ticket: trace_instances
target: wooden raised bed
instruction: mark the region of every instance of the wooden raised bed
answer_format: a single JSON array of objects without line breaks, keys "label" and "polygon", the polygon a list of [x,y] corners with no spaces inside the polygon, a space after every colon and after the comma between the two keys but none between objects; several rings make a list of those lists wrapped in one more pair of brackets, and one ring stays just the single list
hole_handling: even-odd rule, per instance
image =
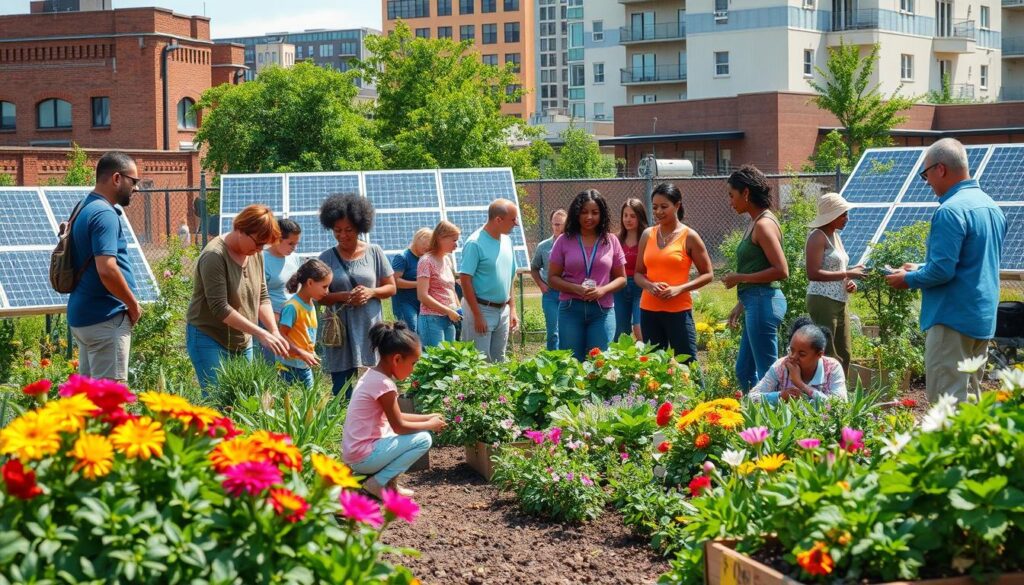
[{"label": "wooden raised bed", "polygon": [[[705,585],[802,585],[801,582],[734,550],[737,541],[731,540],[705,542]],[[909,582],[917,585],[979,585],[968,576],[917,581]],[[1024,585],[1024,573],[1006,573],[986,585]],[[908,582],[896,581],[882,585],[908,585]]]},{"label": "wooden raised bed", "polygon": [[520,449],[529,449],[535,444],[531,441],[519,441],[511,443],[501,444],[496,449],[493,445],[477,441],[475,444],[465,444],[465,457],[467,464],[488,481],[492,479],[494,471],[494,465],[492,458],[501,449],[510,447]]}]

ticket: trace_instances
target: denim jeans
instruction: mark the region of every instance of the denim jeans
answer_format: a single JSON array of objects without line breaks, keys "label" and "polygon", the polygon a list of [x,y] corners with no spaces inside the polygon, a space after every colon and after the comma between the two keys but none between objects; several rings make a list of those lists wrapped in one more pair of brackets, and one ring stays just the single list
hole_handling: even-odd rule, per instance
[{"label": "denim jeans", "polygon": [[559,347],[559,330],[558,326],[559,304],[559,292],[553,289],[549,289],[548,292],[542,295],[542,310],[544,315],[546,330],[546,350],[557,350]]},{"label": "denim jeans", "polygon": [[289,384],[302,383],[308,389],[312,389],[314,382],[314,378],[312,370],[308,368],[301,368],[290,366],[285,366],[285,369],[280,372],[285,382]]},{"label": "denim jeans", "polygon": [[423,348],[438,346],[444,341],[450,342],[455,341],[455,324],[447,316],[427,314],[421,314],[418,316],[419,322],[417,329],[421,342]]},{"label": "denim jeans", "polygon": [[614,319],[613,310],[603,308],[597,302],[572,299],[560,302],[559,309],[559,349],[571,349],[576,360],[583,362],[592,348],[596,347],[602,350],[606,350],[614,332]]},{"label": "denim jeans", "polygon": [[478,350],[486,355],[489,362],[501,362],[505,360],[510,324],[510,309],[507,304],[501,308],[479,305],[480,311],[487,325],[486,333],[478,333],[475,328],[475,320],[468,303],[463,301],[463,317],[462,337],[463,341],[472,341]]},{"label": "denim jeans", "polygon": [[787,303],[781,290],[765,286],[754,286],[738,292],[738,298],[744,309],[744,323],[736,365],[737,380],[745,394],[756,384],[778,358],[778,329],[786,313]]},{"label": "denim jeans", "polygon": [[642,289],[635,282],[633,277],[627,277],[627,282],[625,287],[614,293],[615,327],[614,339],[624,334],[632,335],[632,326],[641,324],[640,300]]},{"label": "denim jeans", "polygon": [[186,328],[186,349],[195,370],[200,387],[205,390],[211,384],[216,384],[217,378],[217,372],[223,360],[235,356],[243,356],[251,362],[253,358],[253,349],[251,344],[245,350],[238,352],[231,352],[216,341],[189,323]]},{"label": "denim jeans", "polygon": [[349,467],[356,473],[369,476],[376,480],[379,485],[384,486],[393,479],[404,472],[430,449],[432,442],[432,435],[426,431],[420,431],[411,434],[386,437],[380,438],[375,442],[373,450],[369,456],[357,462],[349,463]]},{"label": "denim jeans", "polygon": [[418,332],[418,326],[419,308],[418,304],[412,303],[392,297],[393,301],[392,306],[395,319],[404,321],[413,332]]},{"label": "denim jeans", "polygon": [[335,396],[339,393],[346,383],[350,380],[353,381],[346,391],[346,400],[350,399],[356,382],[356,376],[358,373],[358,368],[350,368],[352,369],[343,370],[335,372],[331,372],[332,384],[332,391]]}]

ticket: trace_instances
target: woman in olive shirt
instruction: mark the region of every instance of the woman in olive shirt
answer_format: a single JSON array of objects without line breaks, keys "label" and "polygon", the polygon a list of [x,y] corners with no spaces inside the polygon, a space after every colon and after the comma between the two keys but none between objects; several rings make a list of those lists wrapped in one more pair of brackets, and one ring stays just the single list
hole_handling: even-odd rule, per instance
[{"label": "woman in olive shirt", "polygon": [[[232,232],[212,239],[203,250],[197,260],[193,294],[186,316],[186,346],[200,385],[204,389],[216,382],[217,370],[222,360],[228,357],[241,355],[250,360],[253,356],[252,341],[253,337],[271,352],[284,357],[290,345],[278,331],[264,277],[263,257],[260,253],[265,245],[275,243],[280,237],[280,230],[269,207],[256,204],[247,207],[234,218]],[[263,329],[258,323],[267,324]]]},{"label": "woman in olive shirt", "polygon": [[771,211],[772,201],[769,184],[761,171],[751,165],[745,165],[728,178],[730,204],[738,214],[748,214],[752,220],[737,248],[736,257],[736,272],[724,276],[722,280],[727,288],[737,287],[738,303],[729,315],[729,325],[737,328],[740,317],[744,316],[744,324],[736,366],[736,373],[741,389],[746,393],[759,381],[778,358],[778,328],[786,314],[787,304],[778,281],[788,278],[789,272],[787,261],[783,252],[781,227],[777,218]]}]

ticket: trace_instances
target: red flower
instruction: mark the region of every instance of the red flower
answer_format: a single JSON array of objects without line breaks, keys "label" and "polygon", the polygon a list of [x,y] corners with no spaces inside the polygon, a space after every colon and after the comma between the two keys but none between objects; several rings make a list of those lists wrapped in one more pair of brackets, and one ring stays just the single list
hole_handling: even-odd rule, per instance
[{"label": "red flower", "polygon": [[414,380],[412,383],[412,387],[415,388],[419,388],[420,384],[418,380]]},{"label": "red flower", "polygon": [[211,437],[229,440],[241,434],[241,431],[235,428],[231,419],[227,417],[222,417],[214,420],[210,425],[207,432]]},{"label": "red flower", "polygon": [[829,575],[833,570],[835,565],[827,547],[823,542],[816,542],[814,546],[809,550],[797,554],[796,557],[798,563],[808,574],[816,576]]},{"label": "red flower", "polygon": [[740,391],[738,390],[734,392],[734,398],[738,400],[742,399],[743,397],[743,393]]},{"label": "red flower", "polygon": [[695,439],[694,444],[696,448],[700,449],[704,449],[708,447],[711,443],[711,437],[706,433],[700,433]]},{"label": "red flower", "polygon": [[118,408],[107,412],[101,412],[100,415],[102,421],[110,425],[111,428],[115,428],[130,420],[137,420],[140,416],[129,413],[119,406]]},{"label": "red flower", "polygon": [[40,367],[44,367],[42,368],[49,367],[51,364],[51,360],[47,358],[42,358],[40,361]]},{"label": "red flower", "polygon": [[640,362],[647,362],[649,359],[649,357],[645,355],[644,356],[640,356],[639,359]]},{"label": "red flower", "polygon": [[24,386],[22,390],[23,393],[31,396],[44,395],[48,393],[52,386],[52,381],[48,379],[41,379]]},{"label": "red flower", "polygon": [[60,388],[60,397],[68,397],[78,394],[84,393],[92,402],[98,406],[101,412],[116,415],[118,410],[123,410],[121,404],[135,402],[136,396],[130,392],[126,386],[118,382],[104,379],[93,379],[73,373]]},{"label": "red flower", "polygon": [[917,401],[913,399],[909,398],[905,398],[900,401],[901,406],[910,409],[917,407]]},{"label": "red flower", "polygon": [[665,402],[657,409],[656,422],[659,427],[666,426],[671,421],[673,413],[673,405],[669,402]]},{"label": "red flower", "polygon": [[702,492],[711,488],[711,478],[702,475],[695,478],[689,483],[689,490],[692,497],[696,497],[701,496]]},{"label": "red flower", "polygon": [[671,443],[667,441],[663,441],[657,446],[657,450],[661,453],[665,453],[669,451],[671,448]]},{"label": "red flower", "polygon": [[6,484],[7,492],[11,495],[21,499],[28,500],[42,494],[42,490],[36,483],[36,475],[34,471],[25,469],[20,460],[16,459],[12,459],[3,465],[2,472],[3,479]]},{"label": "red flower", "polygon": [[592,358],[597,356],[601,354],[602,353],[600,349],[597,347],[595,347],[590,350],[589,355]]}]

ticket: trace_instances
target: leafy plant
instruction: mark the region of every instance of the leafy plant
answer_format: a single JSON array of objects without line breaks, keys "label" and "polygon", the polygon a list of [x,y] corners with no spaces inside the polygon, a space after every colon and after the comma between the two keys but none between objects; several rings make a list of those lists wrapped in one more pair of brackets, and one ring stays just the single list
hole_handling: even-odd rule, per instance
[{"label": "leafy plant", "polygon": [[417,402],[425,412],[441,412],[449,425],[438,439],[447,444],[469,444],[479,442],[496,444],[515,440],[520,435],[520,425],[516,422],[515,404],[518,394],[517,386],[511,383],[503,369],[497,365],[489,365],[480,369],[453,375],[435,383],[436,398],[439,402]]},{"label": "leafy plant", "polygon": [[677,362],[671,351],[658,350],[653,346],[639,342],[634,342],[630,336],[623,334],[619,339],[611,343],[604,352],[594,347],[583,366],[583,370],[586,375],[587,386],[591,393],[603,399],[632,392],[656,400],[685,393],[692,393],[693,385],[688,367]]},{"label": "leafy plant", "polygon": [[218,408],[231,409],[240,400],[254,396],[267,397],[271,401],[284,394],[286,385],[281,377],[276,365],[260,358],[249,360],[242,356],[222,360],[218,371],[216,384],[207,389],[209,401]]},{"label": "leafy plant", "polygon": [[548,413],[563,404],[580,403],[587,395],[584,386],[583,368],[572,356],[570,350],[543,351],[516,363],[511,368],[511,377],[522,385],[522,391],[518,394],[517,409],[521,423],[531,428],[547,428],[549,421]]},{"label": "leafy plant", "polygon": [[904,337],[912,330],[917,328],[914,307],[915,301],[918,297],[917,291],[895,289],[887,285],[881,267],[888,266],[899,268],[905,263],[914,263],[923,262],[926,250],[926,240],[930,227],[927,222],[919,222],[896,231],[886,233],[885,238],[870,248],[870,263],[873,268],[862,282],[863,295],[870,308],[877,318],[879,329],[879,338],[882,345],[887,346],[897,338]]},{"label": "leafy plant", "polygon": [[420,412],[436,412],[440,410],[440,396],[436,384],[454,374],[476,370],[487,365],[485,356],[477,350],[472,342],[444,342],[437,346],[428,348],[422,355],[410,377],[410,387],[407,391],[407,395],[419,404]]}]

